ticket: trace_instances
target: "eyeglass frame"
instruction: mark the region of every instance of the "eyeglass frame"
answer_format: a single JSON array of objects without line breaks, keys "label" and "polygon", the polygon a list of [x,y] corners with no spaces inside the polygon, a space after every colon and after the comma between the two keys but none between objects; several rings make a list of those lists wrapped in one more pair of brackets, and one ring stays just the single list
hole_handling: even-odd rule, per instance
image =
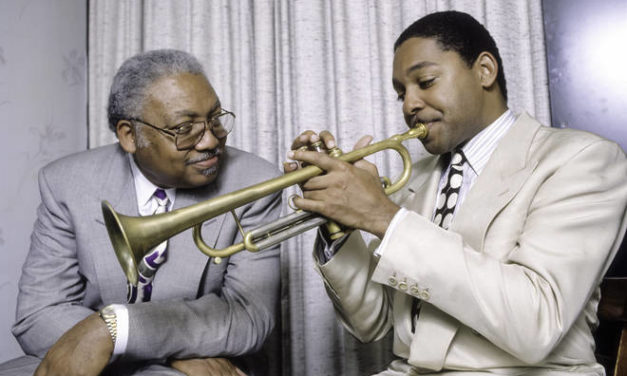
[{"label": "eyeglass frame", "polygon": [[[220,140],[225,139],[231,131],[230,129],[224,136],[220,137],[216,135],[213,131],[213,125],[210,126],[211,123],[217,119],[225,115],[231,115],[235,121],[236,116],[233,112],[222,109],[220,113],[211,117],[210,119],[206,119],[198,121],[185,121],[175,125],[171,127],[166,126],[168,129],[158,127],[150,123],[138,118],[130,118],[126,120],[132,121],[141,123],[147,125],[152,128],[163,133],[168,135],[174,138],[173,141],[178,151],[193,149],[204,136],[204,134],[208,128],[213,135],[213,136]],[[195,123],[204,123],[203,131],[198,140],[194,144],[187,148],[180,149],[178,145],[177,140],[178,134],[173,130],[183,126],[183,125],[191,122],[192,126]]]}]

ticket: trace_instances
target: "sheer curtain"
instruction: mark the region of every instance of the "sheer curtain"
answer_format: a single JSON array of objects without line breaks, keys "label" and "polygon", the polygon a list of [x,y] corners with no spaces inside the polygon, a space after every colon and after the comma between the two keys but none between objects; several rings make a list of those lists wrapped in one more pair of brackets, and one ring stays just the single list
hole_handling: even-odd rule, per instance
[{"label": "sheer curtain", "polygon": [[[401,109],[391,85],[393,43],[402,30],[419,17],[434,11],[453,9],[468,12],[486,25],[496,40],[503,58],[511,108],[516,112],[526,111],[549,124],[548,91],[540,0],[392,0],[297,1],[291,0],[185,0],[121,1],[91,0],[89,12],[89,130],[90,148],[116,141],[106,122],[106,102],[113,75],[123,60],[140,51],[161,48],[175,48],[189,51],[200,59],[224,107],[238,114],[236,127],[227,144],[258,154],[280,168],[293,138],[306,129],[331,129],[343,150],[349,150],[359,137],[369,133],[379,140],[405,130]],[[286,375],[361,375],[381,369],[392,358],[390,337],[373,344],[360,345],[338,325],[320,279],[313,270],[311,251],[314,235],[313,231],[282,243],[282,356],[275,357],[274,372]],[[381,172],[394,178],[400,169],[398,158],[391,153],[380,153],[368,158],[377,164]],[[415,159],[425,154],[417,141],[408,145]],[[295,191],[291,188],[285,191],[286,197]]]}]

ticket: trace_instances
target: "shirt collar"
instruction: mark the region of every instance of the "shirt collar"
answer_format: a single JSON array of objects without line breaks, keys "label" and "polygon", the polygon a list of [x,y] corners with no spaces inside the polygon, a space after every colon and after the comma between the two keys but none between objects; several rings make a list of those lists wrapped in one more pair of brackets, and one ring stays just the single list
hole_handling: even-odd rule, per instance
[{"label": "shirt collar", "polygon": [[[141,213],[142,208],[149,206],[153,195],[156,189],[160,188],[147,179],[140,170],[131,154],[128,154],[136,192],[137,203]],[[170,208],[172,205],[176,195],[176,188],[168,188],[164,190],[170,202]]]},{"label": "shirt collar", "polygon": [[496,148],[500,140],[507,132],[510,127],[514,124],[516,117],[512,111],[508,109],[493,122],[472,138],[461,148],[467,160],[469,165],[478,176],[487,163],[491,155]]}]

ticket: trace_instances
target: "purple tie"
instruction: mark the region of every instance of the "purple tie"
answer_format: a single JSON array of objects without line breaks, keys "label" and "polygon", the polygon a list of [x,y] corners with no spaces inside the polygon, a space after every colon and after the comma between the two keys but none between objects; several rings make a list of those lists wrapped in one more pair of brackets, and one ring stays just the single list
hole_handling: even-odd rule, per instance
[{"label": "purple tie", "polygon": [[[146,254],[140,262],[138,268],[139,276],[138,281],[138,285],[134,286],[129,283],[128,290],[127,299],[129,303],[142,302],[150,301],[152,292],[152,282],[157,270],[167,259],[167,241],[165,241]],[[156,208],[154,214],[166,213],[168,209],[169,200],[166,193],[162,188],[157,188],[153,195],[153,199],[156,204]]]},{"label": "purple tie", "polygon": [[166,199],[167,198],[167,194],[166,193],[163,189],[159,188],[157,189],[156,189],[153,195],[158,199],[162,201]]}]

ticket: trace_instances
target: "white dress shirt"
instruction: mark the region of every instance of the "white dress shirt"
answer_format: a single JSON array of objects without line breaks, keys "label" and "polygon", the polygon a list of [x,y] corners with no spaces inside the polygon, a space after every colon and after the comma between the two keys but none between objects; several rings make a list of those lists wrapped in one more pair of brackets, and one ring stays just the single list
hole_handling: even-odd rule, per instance
[{"label": "white dress shirt", "polygon": [[[502,137],[506,134],[510,127],[514,124],[516,117],[512,111],[508,109],[502,115],[463,145],[461,149],[466,158],[467,162],[463,164],[462,169],[463,179],[454,213],[456,213],[479,175],[483,170]],[[408,211],[406,208],[401,207],[388,226],[388,230],[394,229],[394,226],[404,218]],[[450,163],[443,172],[439,182],[438,191],[440,193],[446,184],[451,167]],[[375,255],[381,256],[380,249],[385,249],[386,241],[385,235],[380,245],[375,251]],[[431,220],[435,215],[437,204],[434,208]],[[393,231],[386,231],[387,234]]]}]

